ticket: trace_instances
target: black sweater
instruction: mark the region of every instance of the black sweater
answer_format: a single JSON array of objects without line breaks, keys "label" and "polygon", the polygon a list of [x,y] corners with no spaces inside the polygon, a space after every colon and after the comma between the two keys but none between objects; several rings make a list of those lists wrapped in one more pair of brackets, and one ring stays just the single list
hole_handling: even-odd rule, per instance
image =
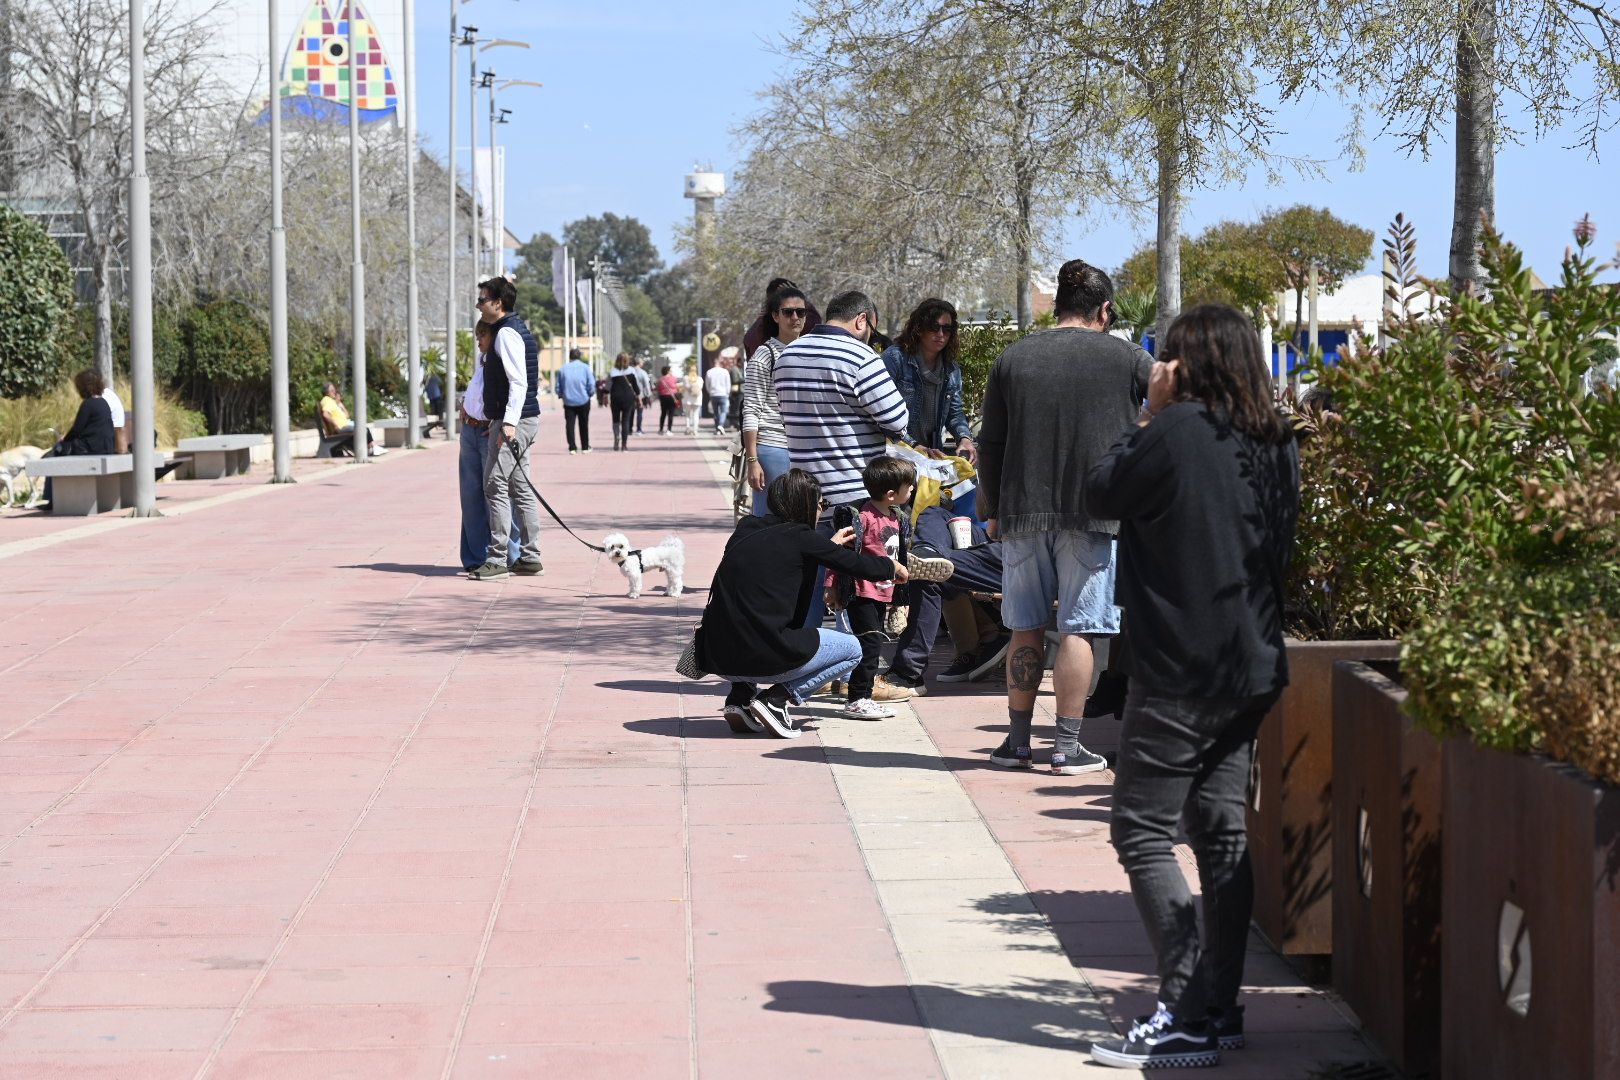
[{"label": "black sweater", "polygon": [[1132,678],[1161,693],[1194,698],[1247,698],[1279,690],[1288,680],[1283,640],[1284,579],[1292,550],[1299,503],[1299,470],[1296,444],[1271,445],[1239,432],[1200,403],[1184,402],[1165,407],[1148,426],[1129,429],[1089,473],[1085,494],[1093,513],[1121,519],[1116,601],[1124,610],[1122,666]]},{"label": "black sweater", "polygon": [[57,450],[58,455],[110,455],[116,452],[115,436],[111,418],[110,405],[102,398],[98,396],[82,400],[72,427],[60,441]]},{"label": "black sweater", "polygon": [[893,563],[887,558],[840,547],[802,523],[750,516],[743,518],[730,538],[715,576],[697,636],[698,665],[709,673],[763,678],[773,677],[806,664],[820,646],[816,629],[803,627],[820,566],[867,580],[887,580],[893,576]]}]

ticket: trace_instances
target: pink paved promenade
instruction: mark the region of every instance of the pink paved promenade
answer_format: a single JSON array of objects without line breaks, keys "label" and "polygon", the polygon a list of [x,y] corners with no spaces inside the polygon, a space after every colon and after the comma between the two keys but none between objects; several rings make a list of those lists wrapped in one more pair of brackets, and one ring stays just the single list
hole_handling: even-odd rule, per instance
[{"label": "pink paved promenade", "polygon": [[[311,475],[291,488],[241,483],[184,493],[191,510],[166,520],[63,530],[0,517],[0,568],[8,585],[0,620],[0,1079],[598,1077],[1022,1077],[1093,1075],[1084,1047],[1151,1005],[1151,958],[1106,837],[1110,774],[1066,779],[987,768],[1005,711],[995,684],[939,692],[880,725],[824,718],[798,742],[732,738],[717,715],[721,689],[672,672],[731,524],[713,469],[714,439],[642,437],[630,453],[567,457],[556,413],[545,416],[534,474],[553,504],[588,538],[619,527],[641,543],[675,530],[688,545],[690,594],[671,601],[654,573],[647,596],[630,601],[618,570],[545,522],[545,576],[475,584],[458,575],[456,453],[451,443]],[[1227,1054],[1220,1075],[1298,1080],[1340,1063],[1377,1060],[1330,998],[1308,990],[1257,940],[1250,953],[1249,1049]]]}]

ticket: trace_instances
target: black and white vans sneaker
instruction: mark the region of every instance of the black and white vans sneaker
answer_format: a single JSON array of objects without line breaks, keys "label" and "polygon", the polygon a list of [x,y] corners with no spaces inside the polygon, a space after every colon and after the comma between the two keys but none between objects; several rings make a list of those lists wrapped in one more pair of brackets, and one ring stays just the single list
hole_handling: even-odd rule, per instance
[{"label": "black and white vans sneaker", "polygon": [[1236,1005],[1224,1010],[1209,1009],[1209,1027],[1218,1040],[1220,1050],[1235,1050],[1244,1048],[1246,1044],[1243,1025],[1244,1006]]},{"label": "black and white vans sneaker", "polygon": [[801,736],[802,732],[794,726],[788,712],[786,695],[779,692],[775,686],[758,695],[749,705],[749,710],[765,727],[771,734],[784,739],[795,739]]},{"label": "black and white vans sneaker", "polygon": [[1097,1063],[1114,1067],[1140,1069],[1210,1067],[1220,1064],[1220,1050],[1218,1041],[1206,1022],[1201,1022],[1196,1029],[1174,1019],[1161,1002],[1155,1015],[1140,1018],[1132,1027],[1124,1039],[1091,1045],[1091,1056]]},{"label": "black and white vans sneaker", "polygon": [[753,734],[765,731],[765,724],[754,716],[749,707],[750,703],[756,695],[756,688],[750,684],[734,684],[722,708],[722,713],[731,731],[737,734]]}]

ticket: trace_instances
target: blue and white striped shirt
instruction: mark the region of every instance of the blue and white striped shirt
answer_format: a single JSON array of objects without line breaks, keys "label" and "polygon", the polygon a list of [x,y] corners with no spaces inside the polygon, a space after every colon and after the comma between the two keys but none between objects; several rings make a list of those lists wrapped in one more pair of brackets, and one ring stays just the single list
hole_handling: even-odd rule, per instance
[{"label": "blue and white striped shirt", "polygon": [[806,470],[820,481],[823,499],[831,506],[866,498],[861,476],[866,463],[883,452],[887,438],[902,438],[909,418],[906,405],[880,357],[858,339],[839,327],[823,324],[785,348],[774,367],[773,380],[792,465]]}]

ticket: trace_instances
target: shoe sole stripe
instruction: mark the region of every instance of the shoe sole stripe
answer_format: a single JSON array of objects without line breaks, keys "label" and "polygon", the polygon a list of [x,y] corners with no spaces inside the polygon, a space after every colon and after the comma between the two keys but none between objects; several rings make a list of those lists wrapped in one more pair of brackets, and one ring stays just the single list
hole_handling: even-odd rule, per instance
[{"label": "shoe sole stripe", "polygon": [[1122,1067],[1143,1069],[1170,1068],[1197,1068],[1218,1066],[1220,1062],[1219,1051],[1208,1051],[1190,1052],[1154,1057],[1147,1055],[1129,1055],[1094,1045],[1091,1050],[1091,1057],[1100,1063]]},{"label": "shoe sole stripe", "polygon": [[1246,1042],[1244,1035],[1237,1035],[1235,1036],[1223,1036],[1219,1037],[1219,1045],[1221,1050],[1231,1050],[1244,1049]]}]

